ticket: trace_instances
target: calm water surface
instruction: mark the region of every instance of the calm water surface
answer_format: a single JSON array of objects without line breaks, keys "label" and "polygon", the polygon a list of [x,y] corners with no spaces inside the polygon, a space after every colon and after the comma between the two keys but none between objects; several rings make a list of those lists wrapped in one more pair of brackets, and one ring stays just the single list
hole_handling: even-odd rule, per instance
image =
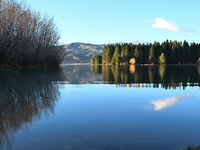
[{"label": "calm water surface", "polygon": [[0,69],[0,149],[27,150],[52,150],[56,149],[61,150],[157,150],[168,150],[173,148],[178,149],[184,146],[184,143],[200,145],[200,132],[199,128],[200,124],[200,69],[196,66],[114,66],[64,65],[60,68],[48,69]]}]

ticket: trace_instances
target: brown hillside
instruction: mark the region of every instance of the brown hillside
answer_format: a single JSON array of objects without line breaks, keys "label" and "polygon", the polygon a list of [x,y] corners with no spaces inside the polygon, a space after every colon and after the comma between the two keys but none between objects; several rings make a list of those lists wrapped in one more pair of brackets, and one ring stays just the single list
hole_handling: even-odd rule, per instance
[{"label": "brown hillside", "polygon": [[103,45],[99,45],[84,43],[71,43],[63,46],[66,48],[67,54],[65,59],[65,63],[89,63],[91,58],[95,55],[98,54],[96,55],[101,55],[103,51],[104,45],[102,44]]}]

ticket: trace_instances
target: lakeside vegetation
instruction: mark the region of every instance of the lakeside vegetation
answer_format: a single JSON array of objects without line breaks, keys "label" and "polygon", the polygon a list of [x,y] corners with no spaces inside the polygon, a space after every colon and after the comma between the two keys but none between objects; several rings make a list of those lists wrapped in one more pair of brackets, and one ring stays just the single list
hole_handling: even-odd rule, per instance
[{"label": "lakeside vegetation", "polygon": [[183,148],[179,150],[200,150],[200,146],[196,146],[191,144],[184,144],[187,145]]},{"label": "lakeside vegetation", "polygon": [[182,42],[172,41],[167,40],[161,43],[155,41],[153,44],[148,44],[144,45],[138,44],[139,45],[134,45],[131,43],[120,44],[110,45],[105,46],[103,50],[102,57],[97,55],[96,55],[92,58],[91,59],[91,64],[129,64],[129,60],[132,58],[136,59],[135,60],[135,64],[196,64],[198,59],[200,58],[200,44],[198,43],[189,43],[186,41]]},{"label": "lakeside vegetation", "polygon": [[56,26],[52,18],[50,18],[46,15],[42,16],[39,12],[33,11],[24,3],[21,3],[15,0],[1,0],[0,3],[0,46],[0,67],[9,67],[32,66],[36,66],[34,67],[41,66],[57,66],[63,61],[65,54],[65,49],[61,46],[59,44],[60,35]]}]

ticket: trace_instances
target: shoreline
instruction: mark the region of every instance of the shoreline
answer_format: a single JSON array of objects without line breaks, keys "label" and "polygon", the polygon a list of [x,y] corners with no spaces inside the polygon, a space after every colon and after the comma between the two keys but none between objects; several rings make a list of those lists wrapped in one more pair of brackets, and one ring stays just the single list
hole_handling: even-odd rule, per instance
[{"label": "shoreline", "polygon": [[[196,64],[133,64],[135,65],[127,64],[122,64],[117,66],[132,66],[136,65],[145,66],[161,66],[165,65],[174,66],[200,66],[200,65]],[[90,64],[93,65],[107,65],[111,66],[113,64]]]},{"label": "shoreline", "polygon": [[22,65],[17,66],[7,65],[2,65],[1,67],[0,65],[0,69],[16,69],[29,68],[53,68],[58,67],[61,65],[55,66],[50,66],[42,65],[38,65],[24,66],[20,66]]},{"label": "shoreline", "polygon": [[[84,65],[99,66],[107,65],[108,66],[112,66],[112,64],[98,64],[82,63],[63,63],[57,66],[45,66],[41,65],[39,66],[35,65],[29,66],[20,66],[4,65],[0,66],[0,69],[15,69],[19,68],[17,69],[28,68],[53,68],[58,67],[66,65]],[[121,64],[116,66],[166,66],[164,65],[171,66],[197,66],[197,67],[199,66],[200,68],[200,65],[196,64],[133,64],[135,65],[129,64]]]}]

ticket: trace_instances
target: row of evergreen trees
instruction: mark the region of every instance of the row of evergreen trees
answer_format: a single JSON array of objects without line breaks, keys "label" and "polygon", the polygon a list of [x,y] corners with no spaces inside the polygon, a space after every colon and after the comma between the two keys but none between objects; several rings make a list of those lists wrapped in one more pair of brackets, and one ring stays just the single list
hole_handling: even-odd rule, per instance
[{"label": "row of evergreen trees", "polygon": [[90,63],[93,64],[102,64],[102,56],[100,55],[95,55],[91,58]]},{"label": "row of evergreen trees", "polygon": [[[136,64],[146,64],[150,63],[159,64],[159,63],[164,64],[188,64],[192,63],[192,64],[196,63],[198,59],[200,56],[200,44],[194,43],[194,42],[189,44],[187,41],[181,42],[173,41],[169,41],[167,40],[161,43],[155,41],[153,44],[141,45],[142,44],[134,45],[132,43],[118,44],[118,43],[114,45],[108,45],[104,47],[102,55],[102,64],[118,64],[122,62],[123,63],[129,63],[130,58],[135,58],[136,62]],[[101,62],[99,63],[95,61],[94,65],[95,64],[100,64]]]}]

